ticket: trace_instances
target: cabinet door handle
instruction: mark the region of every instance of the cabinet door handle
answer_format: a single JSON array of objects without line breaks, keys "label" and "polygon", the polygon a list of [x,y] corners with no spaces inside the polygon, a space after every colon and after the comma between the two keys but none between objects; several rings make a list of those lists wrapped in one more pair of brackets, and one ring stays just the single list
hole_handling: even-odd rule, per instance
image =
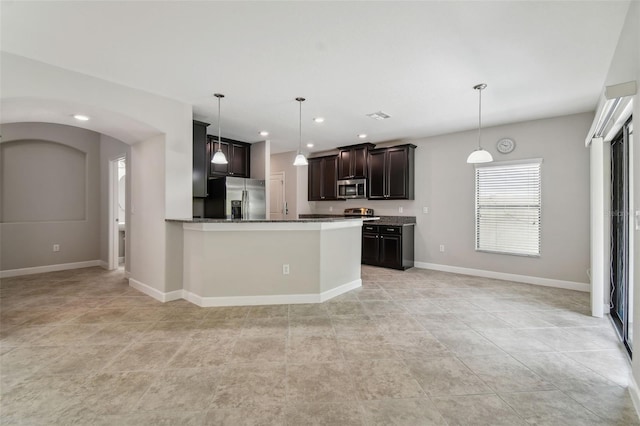
[{"label": "cabinet door handle", "polygon": [[380,239],[383,239],[385,237],[381,236],[380,235]]}]

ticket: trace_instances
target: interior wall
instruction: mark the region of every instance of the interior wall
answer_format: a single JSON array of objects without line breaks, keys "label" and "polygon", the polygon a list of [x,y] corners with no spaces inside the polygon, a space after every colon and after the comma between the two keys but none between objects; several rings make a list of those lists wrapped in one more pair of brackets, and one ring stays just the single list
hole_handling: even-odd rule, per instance
[{"label": "interior wall", "polygon": [[285,172],[285,197],[288,207],[288,211],[284,218],[288,219],[297,219],[298,211],[297,206],[298,188],[297,169],[300,168],[292,164],[297,153],[294,151],[271,155],[271,169],[272,173]]},{"label": "interior wall", "polygon": [[[100,210],[101,214],[100,231],[100,260],[108,264],[109,230],[109,171],[110,161],[122,157],[126,157],[126,174],[127,178],[131,174],[130,161],[131,150],[130,146],[121,141],[106,135],[100,135]],[[125,245],[124,249],[126,270],[129,271],[127,259],[130,251],[130,238],[125,237]],[[126,198],[125,202],[127,206],[131,203],[131,198],[130,179],[126,179]],[[124,216],[125,230],[129,225],[129,208],[127,208]]]},{"label": "interior wall", "polygon": [[[2,210],[4,214],[0,226],[2,237],[0,245],[0,269],[4,271],[18,269],[98,260],[100,251],[100,134],[88,130],[56,124],[40,123],[14,123],[2,125],[2,142],[0,146],[0,173],[2,184]],[[53,252],[53,244],[60,245],[60,251]]]},{"label": "interior wall", "polygon": [[[354,200],[310,203],[313,213],[330,214],[341,213],[345,207],[372,207],[377,215],[416,216],[417,222],[415,238],[415,260],[428,266],[443,266],[465,268],[588,284],[589,249],[589,152],[584,146],[584,138],[593,118],[593,112],[575,115],[483,128],[483,147],[492,153],[495,161],[507,161],[542,157],[542,184],[541,257],[535,258],[476,252],[474,248],[475,229],[474,184],[474,167],[466,163],[466,158],[477,143],[477,130],[401,142],[417,144],[415,163],[415,200]],[[516,140],[516,149],[510,155],[499,154],[495,148],[496,142],[505,136]],[[445,246],[444,253],[439,251],[440,244]]]},{"label": "interior wall", "polygon": [[131,278],[143,285],[165,292],[166,274],[167,263],[165,258],[166,236],[166,227],[164,207],[165,203],[165,193],[163,185],[156,183],[164,181],[164,169],[157,165],[165,163],[165,145],[164,136],[160,135],[138,143],[131,146],[130,186],[131,190],[130,219],[131,226],[128,230],[130,235],[130,263]]}]

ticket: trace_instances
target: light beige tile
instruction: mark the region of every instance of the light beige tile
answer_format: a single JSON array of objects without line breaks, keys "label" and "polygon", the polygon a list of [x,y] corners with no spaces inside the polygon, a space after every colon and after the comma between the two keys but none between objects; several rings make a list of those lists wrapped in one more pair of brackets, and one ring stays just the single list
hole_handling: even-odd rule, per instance
[{"label": "light beige tile", "polygon": [[312,317],[309,316],[305,317],[295,317],[289,319],[289,336],[306,335],[314,335],[318,336],[331,337],[335,336],[333,325],[331,320],[328,316]]},{"label": "light beige tile", "polygon": [[432,357],[430,358],[417,358],[405,360],[409,370],[419,383],[424,391],[431,396],[464,395],[491,393],[492,391],[478,376],[459,360],[454,357]]},{"label": "light beige tile", "polygon": [[340,361],[344,359],[336,338],[312,335],[299,335],[295,336],[290,336],[287,343],[286,356],[287,362],[292,363],[308,363],[327,362]]},{"label": "light beige tile", "polygon": [[549,425],[556,424],[581,426],[586,425],[599,425],[603,424],[603,420],[588,410],[583,406],[562,392],[560,391],[544,391],[540,392],[525,392],[506,394],[501,394],[501,398],[512,407],[522,418],[526,419],[528,423]]},{"label": "light beige tile", "polygon": [[438,356],[448,356],[452,353],[430,333],[425,331],[414,333],[407,333],[401,332],[395,333],[391,333],[385,336],[385,340],[390,344],[392,349],[402,358],[418,358]]},{"label": "light beige tile", "polygon": [[350,360],[392,359],[399,357],[384,335],[365,334],[361,335],[352,334],[343,336],[339,335],[337,338],[338,345],[345,359]]},{"label": "light beige tile", "polygon": [[286,415],[287,425],[298,425],[329,426],[333,425],[348,426],[363,426],[365,425],[362,411],[357,403],[339,402],[331,403],[303,403],[290,405]]},{"label": "light beige tile", "polygon": [[131,371],[142,370],[155,371],[166,366],[170,360],[180,348],[183,342],[134,342],[117,355],[110,364],[105,367],[105,371]]},{"label": "light beige tile", "polygon": [[460,330],[455,333],[451,333],[441,330],[433,330],[432,333],[436,338],[453,352],[459,355],[487,355],[504,353],[500,348],[484,337],[477,332],[472,330]]},{"label": "light beige tile", "polygon": [[287,370],[287,400],[294,402],[342,402],[355,399],[356,394],[352,379],[349,373],[349,369],[343,362],[335,362],[333,363],[295,364],[289,364]]},{"label": "light beige tile", "polygon": [[548,390],[556,390],[555,386],[542,378],[531,370],[507,354],[501,355],[491,355],[468,357],[462,357],[462,362],[468,367],[490,387],[497,393],[504,392],[514,392]]},{"label": "light beige tile", "polygon": [[263,404],[283,404],[286,400],[286,371],[285,364],[272,364],[256,365],[244,364],[246,365],[232,366],[228,367],[220,381],[214,396],[211,409],[250,407]]},{"label": "light beige tile", "polygon": [[244,319],[247,317],[251,307],[247,306],[231,306],[229,307],[218,307],[208,308],[206,313],[205,319]]},{"label": "light beige tile", "polygon": [[248,318],[244,323],[241,334],[244,336],[249,336],[262,337],[266,336],[279,337],[287,337],[289,326],[289,321],[287,317],[270,317],[268,318]]},{"label": "light beige tile", "polygon": [[289,318],[292,319],[298,317],[313,317],[328,316],[329,312],[325,304],[317,303],[312,304],[295,304],[289,305]]},{"label": "light beige tile", "polygon": [[518,360],[541,377],[554,385],[561,390],[578,390],[586,387],[599,386],[610,386],[616,384],[565,355],[561,353],[544,353],[542,354],[518,354],[512,355]]},{"label": "light beige tile", "polygon": [[434,398],[433,401],[437,409],[441,413],[448,425],[453,426],[467,426],[471,425],[478,426],[523,426],[527,424],[516,412],[499,397],[493,394],[487,395],[473,395],[444,397]]},{"label": "light beige tile", "polygon": [[222,374],[220,370],[213,368],[199,368],[192,369],[167,370],[159,375],[137,404],[137,410],[148,411],[166,410],[181,411],[201,411],[207,409],[212,400],[220,378]]},{"label": "light beige tile", "polygon": [[349,369],[352,376],[360,399],[369,400],[391,398],[419,398],[425,396],[424,392],[405,364],[399,360],[386,359],[382,360],[365,360],[348,363]]},{"label": "light beige tile", "polygon": [[261,318],[288,317],[288,313],[289,309],[288,305],[264,305],[262,306],[251,306],[248,313],[248,318]]},{"label": "light beige tile", "polygon": [[96,373],[101,370],[124,349],[125,345],[79,345],[69,349],[67,353],[45,367],[41,371],[41,373],[60,374],[81,374]]},{"label": "light beige tile", "polygon": [[206,415],[204,422],[204,426],[285,426],[286,422],[286,410],[284,405],[262,404],[257,404],[254,406],[247,406],[237,409],[214,409],[209,411]]},{"label": "light beige tile", "polygon": [[580,390],[574,390],[565,392],[568,396],[588,409],[604,420],[603,423],[615,425],[621,425],[636,426],[640,425],[640,421],[633,405],[628,389],[620,386],[595,386],[590,388],[584,388]]},{"label": "light beige tile", "polygon": [[232,338],[221,338],[217,339],[191,340],[185,342],[166,367],[171,368],[195,368],[214,367],[222,365],[229,361],[232,349],[235,344],[236,340]]},{"label": "light beige tile", "polygon": [[286,337],[275,337],[271,336],[263,337],[243,337],[237,339],[229,357],[229,362],[234,363],[278,362],[285,362]]},{"label": "light beige tile", "polygon": [[400,426],[433,425],[440,425],[444,426],[447,424],[432,402],[427,398],[422,398],[418,399],[389,399],[369,401],[363,401],[362,405],[364,409],[364,416],[367,425],[374,426],[385,426],[389,425]]},{"label": "light beige tile", "polygon": [[114,425],[123,426],[137,426],[144,425],[171,426],[175,425],[186,426],[200,426],[204,423],[205,412],[191,411],[184,412],[168,411],[156,411],[152,412],[141,412],[129,414],[113,415],[102,416],[95,418],[88,417],[87,419],[70,419],[66,424],[81,424],[105,426],[110,426]]},{"label": "light beige tile", "polygon": [[73,410],[69,410],[68,414],[78,415],[90,413],[105,415],[109,414],[132,413],[138,400],[141,398],[155,380],[158,373],[146,372],[113,372],[111,373],[102,373],[89,377],[84,385],[85,397],[80,405]]}]

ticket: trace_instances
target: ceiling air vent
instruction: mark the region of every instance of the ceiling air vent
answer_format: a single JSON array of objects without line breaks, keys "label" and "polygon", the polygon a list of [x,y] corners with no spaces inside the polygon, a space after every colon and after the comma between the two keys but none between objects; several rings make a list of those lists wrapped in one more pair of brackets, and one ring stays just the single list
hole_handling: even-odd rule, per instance
[{"label": "ceiling air vent", "polygon": [[380,120],[382,120],[390,118],[390,115],[387,114],[381,111],[377,111],[377,112],[366,114],[369,117],[373,119]]}]

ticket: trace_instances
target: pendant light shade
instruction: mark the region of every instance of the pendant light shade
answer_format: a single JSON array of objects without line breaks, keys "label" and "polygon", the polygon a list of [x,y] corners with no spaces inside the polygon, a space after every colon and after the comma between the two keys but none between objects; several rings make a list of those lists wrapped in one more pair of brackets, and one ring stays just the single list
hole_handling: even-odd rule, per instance
[{"label": "pendant light shade", "polygon": [[220,110],[221,110],[220,106],[220,102],[224,95],[219,93],[213,95],[218,98],[218,149],[213,156],[211,162],[215,164],[228,164],[226,157],[221,150],[221,128],[220,123],[221,119]]},{"label": "pendant light shade", "polygon": [[299,102],[299,148],[293,164],[295,166],[304,166],[309,164],[306,158],[302,153],[301,149],[302,145],[302,139],[301,135],[302,129],[302,112],[301,107],[302,103],[306,99],[302,97],[297,97],[295,100]]},{"label": "pendant light shade", "polygon": [[494,161],[492,155],[481,147],[481,130],[482,126],[481,117],[481,109],[482,103],[481,96],[482,92],[487,86],[486,84],[482,83],[472,87],[476,90],[478,90],[479,96],[479,103],[478,126],[478,148],[469,155],[467,159],[467,163],[474,164],[485,163]]},{"label": "pendant light shade", "polygon": [[487,151],[483,149],[477,149],[470,154],[467,159],[467,163],[475,164],[479,163],[483,163],[492,162],[493,160],[491,154]]},{"label": "pendant light shade", "polygon": [[308,162],[306,158],[303,154],[300,153],[296,155],[293,165],[296,166],[301,166],[308,165]]}]

